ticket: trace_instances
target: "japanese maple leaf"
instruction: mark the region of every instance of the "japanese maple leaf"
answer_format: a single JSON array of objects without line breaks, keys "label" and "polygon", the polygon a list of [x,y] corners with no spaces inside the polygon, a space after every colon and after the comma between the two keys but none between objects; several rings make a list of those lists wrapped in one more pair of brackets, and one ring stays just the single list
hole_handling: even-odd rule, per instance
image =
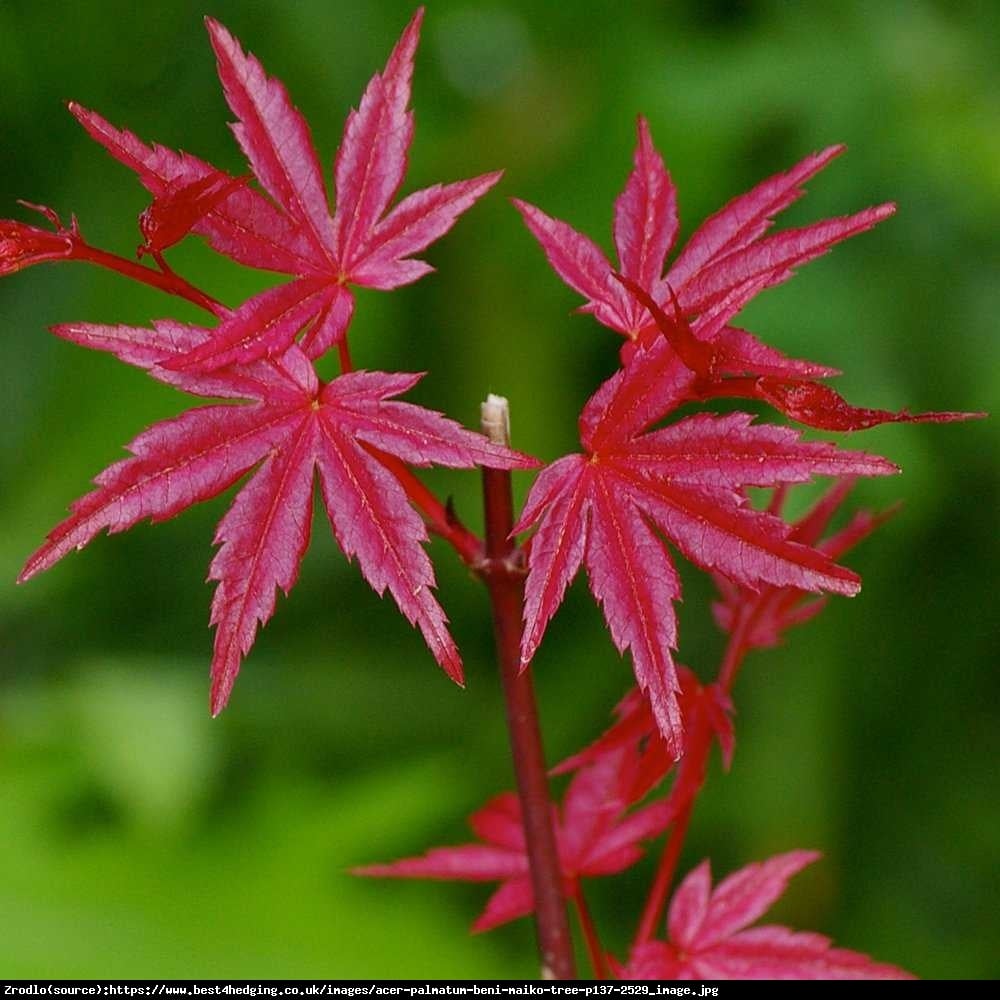
[{"label": "japanese maple leaf", "polygon": [[647,693],[657,722],[674,756],[681,753],[683,728],[677,701],[678,686],[671,651],[677,643],[673,602],[680,597],[680,580],[654,526],[694,563],[749,588],[767,584],[853,595],[860,589],[859,577],[818,551],[789,537],[789,527],[776,516],[748,508],[744,488],[806,481],[815,475],[883,475],[899,471],[885,459],[819,442],[803,442],[793,429],[753,424],[753,417],[742,413],[690,416],[662,429],[642,433],[649,423],[687,397],[693,374],[682,365],[660,362],[669,350],[662,339],[607,381],[589,401],[579,420],[584,453],[565,456],[546,468],[533,485],[515,532],[539,524],[530,546],[522,647],[522,664],[530,664],[548,623],[581,565],[586,564],[591,590],[602,609],[613,640],[620,652],[631,649],[638,686]]},{"label": "japanese maple leaf", "polygon": [[[813,619],[825,607],[826,599],[791,587],[764,586],[755,591],[733,583],[718,573],[713,577],[722,598],[711,607],[715,618],[722,630],[731,633],[739,627],[746,647],[765,648],[779,645],[786,630]],[[837,559],[866,538],[896,511],[894,507],[878,515],[864,510],[856,512],[843,528],[826,538],[822,537],[831,520],[856,483],[853,477],[847,477],[834,483],[806,514],[793,524],[789,537],[800,543],[815,546],[831,558]],[[778,488],[769,508],[772,513],[780,513],[785,497],[785,488]]]},{"label": "japanese maple leaf", "polygon": [[450,677],[461,683],[463,666],[434,593],[435,577],[422,543],[428,539],[423,522],[409,503],[403,485],[378,457],[385,454],[415,465],[528,467],[533,460],[494,444],[437,413],[393,399],[419,382],[419,374],[356,371],[322,383],[302,350],[294,343],[280,356],[202,374],[172,369],[167,362],[212,340],[213,330],[164,320],[151,329],[83,324],[56,327],[58,336],[109,353],[195,395],[239,401],[196,408],[148,428],[128,445],[131,455],[98,474],[96,489],[72,504],[71,513],[28,560],[19,579],[25,581],[87,543],[103,529],[115,534],[145,519],[161,521],[214,496],[254,469],[219,525],[215,540],[219,547],[208,576],[217,583],[210,620],[216,629],[212,671],[211,709],[215,715],[225,706],[244,657],[251,649],[258,627],[273,615],[277,588],[290,592],[309,541],[316,476],[335,538],[349,560],[356,557],[363,576],[380,596],[387,589],[408,621],[419,627],[433,655]]},{"label": "japanese maple leaf", "polygon": [[[555,829],[565,896],[574,897],[580,878],[614,875],[636,863],[642,856],[641,842],[660,835],[676,815],[671,803],[660,801],[628,813],[637,769],[642,766],[634,747],[623,747],[580,769],[567,788],[561,808],[553,807]],[[473,815],[469,824],[481,842],[452,847],[434,848],[421,857],[355,868],[354,875],[502,883],[472,926],[474,932],[486,931],[533,912],[534,902],[520,806],[514,793],[502,793]]]},{"label": "japanese maple leaf", "polygon": [[387,290],[415,281],[433,269],[414,256],[447,232],[459,217],[501,178],[500,172],[416,191],[388,210],[403,181],[413,132],[412,112],[408,110],[414,59],[424,8],[412,18],[382,72],[371,79],[358,108],[349,115],[334,168],[336,211],[331,215],[323,174],[308,126],[281,82],[268,76],[257,59],[246,52],[224,27],[209,17],[206,22],[226,100],[238,120],[231,126],[257,180],[270,198],[249,187],[212,181],[223,173],[198,158],[144,142],[74,102],[68,106],[88,132],[118,160],[133,170],[155,199],[151,211],[159,229],[171,236],[191,230],[204,236],[214,249],[245,265],[292,275],[291,283],[259,293],[222,320],[211,339],[165,362],[176,370],[209,371],[236,361],[244,363],[281,352],[308,326],[301,345],[308,357],[317,357],[343,337],[355,309],[350,284]]},{"label": "japanese maple leaf", "polygon": [[[515,199],[515,204],[552,266],[563,281],[589,301],[580,310],[592,313],[599,322],[633,340],[644,340],[653,330],[653,320],[646,309],[609,278],[615,270],[651,293],[657,302],[664,305],[672,291],[687,316],[699,315],[727,301],[730,318],[761,290],[789,279],[795,267],[821,255],[842,240],[865,231],[893,213],[895,206],[887,203],[850,215],[766,236],[775,216],[805,193],[801,185],[846,149],[840,144],[811,155],[786,172],[775,175],[733,200],[699,227],[664,274],[665,261],[676,240],[679,227],[676,190],[659,152],[654,147],[646,120],[640,117],[633,169],[614,207],[613,235],[620,267],[614,269],[601,249],[585,235],[527,203]],[[743,330],[737,332],[751,349],[757,342]]]},{"label": "japanese maple leaf", "polygon": [[743,868],[727,877],[712,890],[710,866],[707,859],[689,874],[674,893],[668,916],[668,940],[647,942],[636,947],[626,965],[619,972],[619,978],[640,980],[661,979],[774,979],[797,980],[868,979],[913,979],[912,975],[895,966],[879,963],[860,953],[833,947],[829,938],[813,932],[797,932],[781,926],[748,927],[776,902],[792,877],[819,857],[818,852],[795,850]]},{"label": "japanese maple leaf", "polygon": [[889,422],[950,422],[980,415],[944,412],[915,415],[851,406],[837,392],[815,380],[839,374],[836,369],[784,356],[731,322],[758,292],[789,279],[796,267],[828,251],[837,242],[867,230],[895,212],[890,203],[766,237],[774,216],[804,194],[802,185],[846,148],[832,145],[737,197],[699,227],[664,275],[664,266],[678,232],[676,189],[653,143],[645,120],[640,117],[633,169],[615,206],[613,232],[620,265],[615,270],[598,246],[567,224],[522,201],[514,202],[560,278],[589,301],[580,311],[592,313],[598,321],[629,338],[621,354],[628,363],[638,344],[648,345],[660,331],[697,378],[691,384],[691,398],[739,397],[763,400],[798,422],[828,430],[858,430]]}]

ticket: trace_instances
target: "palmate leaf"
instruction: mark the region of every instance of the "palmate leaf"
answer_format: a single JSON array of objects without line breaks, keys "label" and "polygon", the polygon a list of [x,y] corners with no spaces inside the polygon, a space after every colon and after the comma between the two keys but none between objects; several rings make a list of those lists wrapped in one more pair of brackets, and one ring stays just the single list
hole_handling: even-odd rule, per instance
[{"label": "palmate leaf", "polygon": [[388,590],[406,618],[421,630],[433,655],[451,678],[461,683],[463,666],[434,593],[435,577],[425,549],[426,529],[399,482],[378,457],[382,453],[415,465],[530,467],[534,462],[454,423],[440,414],[391,398],[414,387],[420,375],[354,371],[321,385],[308,359],[294,343],[280,356],[203,375],[172,371],[166,364],[214,342],[211,330],[165,321],[152,329],[75,325],[55,329],[64,338],[111,353],[191,392],[255,400],[251,405],[216,405],[195,409],[149,428],[128,446],[132,455],[99,474],[96,489],[73,505],[71,514],[28,561],[19,579],[25,581],[104,531],[119,532],[145,519],[161,521],[219,493],[257,467],[221,522],[215,540],[221,546],[211,566],[210,578],[218,583],[211,613],[216,636],[212,668],[212,712],[222,710],[258,629],[274,612],[276,590],[291,591],[309,539],[316,476],[335,538],[349,558],[357,558],[362,573],[379,595]]},{"label": "palmate leaf", "polygon": [[620,979],[786,979],[809,980],[855,979],[913,979],[912,975],[897,967],[879,963],[862,954],[838,948],[825,936],[809,932],[795,932],[781,926],[746,927],[765,914],[784,892],[791,878],[820,856],[814,851],[795,850],[749,866],[733,873],[712,889],[709,862],[704,862],[688,874],[674,894],[668,916],[668,940],[648,941],[634,948],[628,963],[618,971]]},{"label": "palmate leaf", "polygon": [[[215,344],[170,362],[174,369],[207,373],[233,362],[248,364],[260,358],[279,354],[300,335],[308,357],[317,357],[343,339],[353,315],[352,285],[388,290],[416,281],[434,268],[413,257],[447,232],[459,217],[500,180],[500,172],[417,191],[390,209],[404,178],[414,125],[409,105],[414,60],[423,14],[422,7],[411,20],[382,73],[374,75],[358,109],[349,115],[335,165],[336,212],[331,214],[321,166],[307,123],[283,87],[219,22],[206,19],[226,100],[237,119],[231,127],[255,177],[270,198],[234,179],[195,157],[143,142],[74,102],[69,107],[91,136],[136,174],[155,200],[144,216],[154,235],[146,237],[149,250],[161,251],[190,231],[203,235],[213,248],[245,265],[288,274],[298,279],[252,298],[220,323]],[[277,321],[272,307],[280,300],[283,307]]]},{"label": "palmate leaf", "polygon": [[[840,219],[831,219],[764,238],[776,215],[803,195],[802,184],[844,151],[844,146],[832,146],[805,159],[790,170],[767,179],[728,204],[699,227],[664,274],[664,263],[678,234],[677,191],[653,143],[646,120],[640,117],[633,168],[615,205],[613,233],[622,276],[649,292],[661,307],[675,295],[686,316],[698,316],[728,297],[731,317],[762,290],[787,280],[795,268],[828,251],[834,244],[871,228],[895,210],[889,203]],[[648,337],[655,323],[644,303],[614,285],[611,263],[597,245],[576,230],[526,202],[515,200],[515,205],[558,276],[588,300],[581,311],[593,313],[600,322],[633,340]]]},{"label": "palmate leaf", "polygon": [[918,414],[854,407],[832,389],[814,380],[839,374],[828,366],[788,358],[732,323],[741,309],[763,290],[786,281],[800,265],[818,257],[843,240],[863,232],[894,213],[894,204],[884,204],[850,215],[766,236],[775,215],[803,195],[802,184],[843,152],[844,146],[833,146],[808,157],[789,170],[765,180],[702,223],[664,274],[664,263],[678,232],[676,189],[641,117],[633,168],[615,205],[613,232],[620,270],[614,270],[601,248],[567,224],[518,199],[514,203],[557,274],[588,301],[580,310],[592,313],[598,321],[629,338],[621,350],[626,370],[638,352],[654,347],[661,334],[694,377],[660,404],[640,385],[640,392],[658,420],[683,401],[728,397],[760,399],[799,423],[827,430],[854,431],[889,422],[950,422],[982,415],[949,412]]},{"label": "palmate leaf", "polygon": [[[749,589],[765,585],[854,595],[860,587],[859,578],[821,552],[790,537],[790,527],[773,515],[747,507],[744,488],[807,481],[815,475],[884,475],[899,471],[885,459],[821,442],[803,442],[793,429],[753,424],[751,415],[696,415],[659,430],[642,434],[666,400],[684,395],[691,373],[667,356],[668,345],[641,354],[627,372],[619,372],[595,393],[580,421],[585,453],[564,457],[544,470],[532,489],[515,532],[539,525],[530,545],[521,663],[531,663],[548,623],[581,565],[586,565],[592,593],[601,606],[613,641],[620,652],[631,650],[637,681],[648,697],[661,732],[674,757],[682,752],[683,731],[672,651],[677,645],[673,603],[680,595],[680,586],[662,535],[696,564]],[[651,357],[657,362],[639,378],[634,371]]]},{"label": "palmate leaf", "polygon": [[[846,148],[837,145],[810,156],[786,172],[771,177],[728,204],[699,227],[664,274],[664,262],[676,238],[678,225],[676,189],[653,143],[646,120],[640,117],[633,168],[615,205],[613,234],[622,276],[649,292],[661,307],[675,295],[687,317],[698,316],[728,298],[731,317],[763,289],[786,281],[796,267],[826,252],[838,242],[872,227],[894,211],[894,205],[884,204],[841,219],[833,219],[763,238],[775,216],[805,193],[801,185]],[[566,283],[588,300],[581,310],[593,313],[600,322],[633,340],[648,338],[655,325],[645,306],[623,295],[612,279],[613,270],[603,251],[587,237],[528,203],[514,201],[525,222],[541,246],[553,268]]]}]

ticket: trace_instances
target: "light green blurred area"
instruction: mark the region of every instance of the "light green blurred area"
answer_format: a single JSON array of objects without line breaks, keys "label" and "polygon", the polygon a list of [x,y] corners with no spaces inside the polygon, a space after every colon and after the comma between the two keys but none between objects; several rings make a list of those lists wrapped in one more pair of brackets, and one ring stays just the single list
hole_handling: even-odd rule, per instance
[{"label": "light green blurred area", "polygon": [[[207,719],[208,589],[203,583],[223,497],[166,524],[99,540],[26,588],[0,587],[0,975],[76,977],[529,976],[535,969],[527,921],[480,938],[466,934],[486,887],[357,881],[346,869],[465,839],[464,816],[510,783],[485,596],[440,543],[433,543],[443,601],[468,664],[468,690],[449,684],[396,611],[373,596],[318,522],[298,588],[260,637],[222,719]],[[616,362],[617,337],[571,311],[579,302],[551,273],[505,198],[520,195],[608,244],[611,206],[629,168],[635,113],[645,112],[679,188],[684,236],[727,199],[821,146],[842,141],[852,147],[784,218],[793,225],[893,198],[898,216],[817,262],[746,310],[745,324],[778,348],[844,369],[837,386],[856,403],[884,407],[999,410],[1000,55],[993,3],[447,2],[430,4],[416,78],[417,131],[407,189],[505,166],[506,181],[428,253],[439,273],[391,295],[361,292],[352,345],[359,366],[430,371],[413,397],[472,425],[487,390],[511,397],[516,445],[549,460],[574,448],[577,409]],[[840,600],[778,650],[751,657],[737,690],[739,747],[731,774],[714,773],[693,825],[682,869],[710,855],[717,873],[795,846],[822,848],[826,861],[800,878],[774,916],[931,977],[995,977],[1000,936],[997,663],[997,429],[994,421],[954,426],[893,426],[858,435],[853,442],[899,461],[904,477],[862,485],[856,500],[878,508],[904,497],[904,510],[849,560],[867,581],[858,600]],[[0,3],[0,215],[16,215],[18,196],[76,215],[92,242],[131,254],[145,197],[136,181],[86,138],[60,104],[71,97],[140,133],[242,172],[200,17],[218,16],[289,85],[329,165],[344,117],[412,11],[408,4],[169,2],[143,11],[121,1],[47,4]],[[144,426],[182,410],[185,399],[136,371],[47,336],[53,322],[198,318],[190,308],[77,266],[38,268],[0,283],[4,419],[0,425],[0,578],[7,581],[86,484]],[[551,627],[535,667],[551,757],[566,755],[599,732],[629,679],[580,583]],[[686,567],[680,657],[708,678],[723,646],[709,615],[710,585]],[[226,302],[237,303],[267,283],[191,242],[169,252],[172,264]],[[652,869],[650,862],[593,889],[606,941],[622,955]],[[478,526],[476,474],[434,472],[427,478]]]}]

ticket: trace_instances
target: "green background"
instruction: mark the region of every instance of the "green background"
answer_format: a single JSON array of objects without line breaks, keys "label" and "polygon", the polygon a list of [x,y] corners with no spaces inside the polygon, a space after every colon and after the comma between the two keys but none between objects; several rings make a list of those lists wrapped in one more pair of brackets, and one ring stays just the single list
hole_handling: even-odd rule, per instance
[{"label": "green background", "polygon": [[[389,602],[376,600],[318,521],[298,587],[261,635],[222,718],[207,718],[208,588],[203,583],[223,496],[165,525],[102,539],[23,589],[11,583],[21,563],[92,477],[144,426],[184,409],[187,400],[134,370],[46,335],[52,322],[199,318],[192,309],[107,274],[76,266],[38,268],[0,283],[4,417],[0,439],[0,969],[0,976],[111,977],[530,976],[536,969],[528,921],[476,938],[466,929],[488,893],[484,886],[362,882],[345,869],[467,839],[463,817],[510,782],[485,595],[440,542],[433,545],[442,598],[467,662],[468,690],[451,686]],[[778,348],[844,369],[837,387],[856,403],[885,407],[999,409],[1000,85],[995,3],[433,2],[429,12],[414,85],[418,124],[407,189],[505,166],[507,179],[428,255],[440,272],[392,295],[362,291],[351,343],[359,366],[431,371],[413,397],[473,425],[487,390],[511,397],[516,444],[548,461],[574,448],[577,409],[616,362],[617,337],[571,310],[579,302],[551,272],[505,197],[518,194],[608,243],[611,206],[630,165],[635,113],[645,112],[680,190],[683,235],[730,197],[832,141],[852,147],[782,220],[792,225],[895,198],[900,213],[751,305],[744,323]],[[929,977],[995,977],[999,936],[997,761],[997,423],[889,427],[857,435],[853,443],[891,456],[907,474],[858,488],[857,501],[877,508],[904,497],[903,511],[849,560],[867,581],[860,599],[840,600],[778,650],[752,656],[738,686],[738,749],[731,774],[714,769],[682,858],[683,871],[710,855],[717,873],[795,846],[822,848],[826,860],[800,877],[773,915]],[[146,197],[131,175],[88,140],[60,103],[71,96],[137,132],[242,172],[200,18],[218,16],[291,88],[329,165],[346,113],[412,13],[408,3],[171,1],[137,14],[133,2],[4,2],[0,7],[0,215],[19,215],[18,196],[76,214],[91,241],[129,255]],[[581,582],[552,625],[535,666],[550,756],[564,756],[597,733],[630,681]],[[711,587],[686,565],[680,658],[709,677],[723,645],[708,612]],[[226,302],[237,303],[272,280],[215,257],[194,239],[170,252],[173,264]],[[650,862],[593,889],[606,942],[621,955],[652,868]],[[480,523],[475,473],[431,473],[472,525]]]}]

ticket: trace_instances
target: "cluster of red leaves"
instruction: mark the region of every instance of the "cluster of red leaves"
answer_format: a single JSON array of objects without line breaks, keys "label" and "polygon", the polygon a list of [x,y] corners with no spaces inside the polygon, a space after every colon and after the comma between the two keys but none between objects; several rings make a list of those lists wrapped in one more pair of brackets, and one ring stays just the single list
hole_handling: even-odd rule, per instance
[{"label": "cluster of red leaves", "polygon": [[[772,926],[743,929],[763,915],[784,891],[790,878],[819,856],[814,852],[794,851],[734,872],[712,891],[708,861],[691,872],[674,893],[667,922],[668,939],[635,943],[626,963],[607,962],[617,979],[834,979],[911,978],[908,973],[855,952],[834,948],[825,936]],[[647,700],[634,688],[616,708],[616,723],[594,743],[556,768],[556,773],[575,772],[559,806],[552,804],[565,897],[572,900],[582,899],[582,880],[621,873],[642,858],[642,844],[660,836],[697,794],[704,776],[702,764],[695,773],[685,768],[686,756],[667,797],[635,809],[672,771],[675,763],[659,733]],[[480,842],[430,850],[423,856],[354,869],[356,875],[501,883],[472,927],[478,933],[533,912],[534,905],[520,809],[515,795],[505,792],[471,816],[470,825]],[[689,739],[718,740],[727,767],[734,749],[730,701],[717,684],[702,686],[686,667],[679,667],[680,699]],[[606,956],[594,956],[602,966]]]},{"label": "cluster of red leaves", "polygon": [[[431,411],[391,399],[413,387],[419,374],[348,371],[324,385],[311,362],[343,337],[354,311],[349,283],[389,289],[421,278],[431,267],[411,257],[443,234],[501,176],[496,174],[418,191],[387,211],[403,180],[414,125],[408,102],[422,9],[409,24],[381,74],[376,74],[347,123],[335,167],[336,212],[330,213],[321,168],[306,123],[282,86],[215,21],[207,22],[226,99],[238,120],[232,128],[264,193],[194,157],[144,142],[74,103],[69,108],[92,136],[137,175],[154,199],[140,219],[143,247],[165,269],[161,253],[190,232],[200,233],[218,251],[242,264],[294,276],[223,315],[214,329],[161,320],[149,328],[75,323],[54,328],[57,335],[84,346],[108,352],[189,393],[233,401],[199,408],[149,428],[127,446],[132,455],[99,474],[96,489],[73,504],[71,514],[29,559],[19,579],[26,580],[105,530],[118,533],[144,519],[161,521],[216,495],[255,469],[219,525],[209,577],[218,582],[210,618],[216,628],[211,700],[213,714],[222,710],[259,626],[272,616],[278,587],[289,593],[309,541],[316,477],[336,540],[379,595],[388,590],[407,619],[419,627],[436,659],[454,681],[462,682],[462,663],[433,590],[436,577],[422,544],[428,535],[392,462],[424,466],[523,468],[536,464]],[[11,221],[0,222],[0,274],[40,261],[72,257],[78,250],[76,227],[67,231],[46,211],[57,232],[52,233]]]},{"label": "cluster of red leaves", "polygon": [[735,199],[699,227],[664,275],[664,263],[678,233],[677,193],[641,118],[634,167],[613,212],[620,275],[591,240],[525,202],[516,204],[558,275],[589,300],[583,309],[628,338],[621,368],[587,403],[579,422],[583,453],[561,458],[538,475],[516,530],[539,526],[531,541],[522,658],[530,662],[568,586],[583,563],[618,651],[631,649],[637,680],[649,697],[660,728],[674,756],[684,749],[672,651],[678,644],[673,604],[680,596],[680,582],[658,531],[696,564],[743,588],[774,587],[855,595],[861,583],[856,575],[794,533],[774,512],[757,512],[747,505],[745,488],[805,482],[815,475],[883,475],[898,471],[887,460],[823,443],[805,443],[792,429],[754,425],[749,414],[695,415],[658,430],[647,430],[686,403],[725,396],[761,399],[796,421],[823,429],[854,430],[888,421],[965,419],[965,414],[942,413],[913,416],[852,407],[816,379],[836,373],[825,366],[789,359],[730,322],[757,292],[788,279],[795,267],[822,254],[836,242],[866,230],[892,213],[892,204],[765,237],[774,215],[802,194],[801,185],[843,149],[833,146]]},{"label": "cluster of red leaves", "polygon": [[[673,822],[685,800],[681,793],[639,808],[634,808],[673,771],[675,761],[660,737],[648,738],[654,727],[647,700],[634,688],[615,710],[619,721],[599,740],[555,769],[556,773],[575,772],[559,805],[552,805],[565,896],[571,900],[579,892],[581,879],[618,874],[642,858],[641,843],[659,836]],[[533,912],[534,906],[520,806],[513,793],[503,793],[470,817],[470,826],[482,843],[434,849],[419,857],[354,869],[357,875],[501,883],[472,928],[481,932]],[[680,666],[683,705],[689,725],[706,708],[728,753],[732,748],[732,732],[727,713],[728,701],[713,689],[703,688],[689,670]]]},{"label": "cluster of red leaves", "polygon": [[[417,191],[391,207],[403,182],[414,127],[409,92],[423,13],[420,9],[348,118],[334,169],[334,212],[308,126],[283,87],[217,21],[206,21],[225,97],[237,120],[231,127],[252,171],[235,177],[193,156],[146,143],[75,103],[69,109],[92,136],[136,174],[153,198],[138,224],[155,271],[87,246],[75,220],[66,228],[53,211],[36,206],[54,230],[0,219],[0,276],[53,259],[91,260],[190,299],[218,316],[214,329],[165,320],[146,328],[91,324],[58,325],[58,336],[113,355],[193,395],[224,400],[152,426],[128,445],[131,456],[109,467],[26,564],[24,581],[101,533],[121,531],[144,519],[164,520],[251,475],[217,528],[211,710],[221,711],[259,626],[273,615],[277,589],[291,590],[308,543],[316,478],[336,540],[379,595],[388,590],[450,677],[461,683],[462,663],[436,598],[424,524],[412,503],[424,495],[403,464],[513,469],[537,464],[433,412],[395,399],[420,380],[414,373],[352,372],[345,341],[355,307],[351,286],[393,290],[432,270],[416,257],[500,179],[499,172]],[[560,805],[552,804],[564,894],[580,903],[582,879],[619,873],[640,859],[643,845],[673,825],[682,834],[716,740],[727,768],[734,750],[729,672],[707,686],[673,661],[680,583],[664,540],[716,577],[721,596],[714,614],[740,651],[770,644],[823,607],[819,591],[855,595],[861,580],[835,561],[882,519],[861,513],[836,534],[821,539],[856,476],[897,472],[886,459],[801,438],[792,428],[757,424],[749,413],[696,414],[656,428],[684,404],[719,398],[751,399],[811,428],[849,432],[893,421],[958,421],[974,414],[892,412],[853,406],[823,382],[835,369],[786,357],[732,322],[758,292],[787,280],[796,268],[893,214],[892,204],[770,235],[773,218],[803,194],[802,185],[844,149],[833,146],[764,181],[705,221],[666,269],[679,228],[676,190],[641,118],[633,168],[613,210],[617,270],[591,240],[527,203],[514,202],[558,275],[588,301],[581,309],[624,336],[621,369],[592,395],[578,420],[582,452],[558,459],[539,474],[513,533],[536,529],[530,541],[521,659],[528,666],[571,581],[583,565],[618,651],[631,650],[638,686],[617,706],[614,726],[555,770],[573,773]],[[626,963],[611,965],[620,978],[904,978],[907,973],[784,927],[751,927],[816,854],[797,850],[739,870],[713,889],[707,861],[690,873],[673,895],[664,941],[641,936]],[[470,819],[479,841],[357,871],[367,875],[500,882],[474,929],[485,930],[533,911],[534,901],[520,803],[504,793]],[[163,253],[192,232],[240,264],[289,277],[230,311],[180,278],[166,264]],[[837,477],[835,486],[794,525],[780,517],[786,488],[818,475]],[[324,384],[313,361],[337,345],[343,374]],[[775,489],[767,511],[749,506],[748,487]],[[642,804],[670,773],[676,774],[668,796]]]}]

